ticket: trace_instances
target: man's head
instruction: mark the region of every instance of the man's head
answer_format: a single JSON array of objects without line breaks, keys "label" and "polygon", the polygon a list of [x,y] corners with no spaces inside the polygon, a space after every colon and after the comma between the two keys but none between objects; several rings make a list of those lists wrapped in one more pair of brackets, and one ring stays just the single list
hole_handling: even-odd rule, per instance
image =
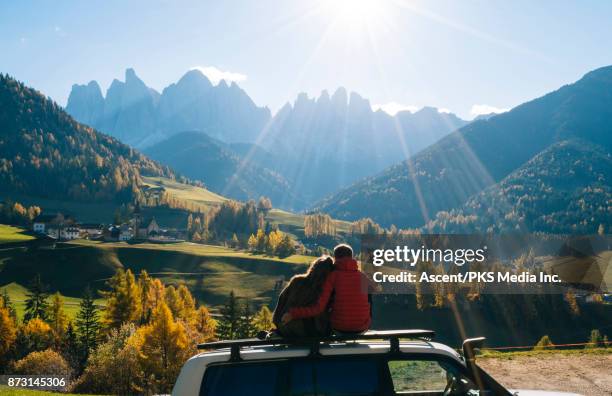
[{"label": "man's head", "polygon": [[335,259],[348,258],[352,258],[353,256],[353,251],[351,247],[347,244],[338,244],[334,249],[334,257]]}]

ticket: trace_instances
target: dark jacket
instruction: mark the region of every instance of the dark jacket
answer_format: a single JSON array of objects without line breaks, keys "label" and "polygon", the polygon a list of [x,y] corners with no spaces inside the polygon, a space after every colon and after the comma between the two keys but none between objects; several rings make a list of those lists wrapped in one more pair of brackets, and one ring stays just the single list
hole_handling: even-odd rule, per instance
[{"label": "dark jacket", "polygon": [[309,306],[291,308],[289,312],[294,319],[302,319],[319,315],[325,312],[333,292],[334,298],[330,305],[331,313],[331,325],[334,330],[349,332],[359,332],[367,330],[371,323],[370,304],[368,298],[369,281],[366,275],[359,271],[357,262],[351,258],[337,259],[334,265],[334,271],[331,272],[323,286],[321,293],[316,303]]},{"label": "dark jacket", "polygon": [[284,337],[310,337],[325,336],[330,334],[331,330],[329,322],[329,314],[326,309],[311,317],[298,320],[293,320],[286,324],[282,324],[281,319],[284,313],[288,312],[291,308],[310,305],[316,302],[321,290],[314,290],[307,279],[304,277],[298,276],[293,278],[290,282],[280,294],[273,316],[273,322],[280,334]]}]

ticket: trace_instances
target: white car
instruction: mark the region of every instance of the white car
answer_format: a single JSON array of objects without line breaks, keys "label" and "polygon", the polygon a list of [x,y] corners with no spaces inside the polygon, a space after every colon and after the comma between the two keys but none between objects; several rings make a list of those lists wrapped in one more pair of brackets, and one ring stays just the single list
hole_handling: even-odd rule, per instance
[{"label": "white car", "polygon": [[[362,396],[386,395],[443,396],[474,395],[532,395],[531,391],[511,391],[506,389],[475,364],[474,349],[479,347],[484,338],[465,340],[463,347],[463,356],[450,347],[439,343],[431,342],[434,332],[425,330],[400,330],[396,331],[372,331],[359,335],[344,335],[321,339],[309,339],[291,340],[276,338],[264,340],[255,339],[224,341],[199,345],[203,349],[214,349],[194,356],[185,363],[174,387],[172,395],[179,396]],[[564,393],[547,392],[547,395],[569,395]]]}]

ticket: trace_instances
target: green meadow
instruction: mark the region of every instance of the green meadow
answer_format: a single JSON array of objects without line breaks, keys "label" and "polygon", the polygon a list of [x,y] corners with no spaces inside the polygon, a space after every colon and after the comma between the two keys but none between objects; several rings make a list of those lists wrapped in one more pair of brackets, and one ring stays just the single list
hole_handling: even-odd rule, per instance
[{"label": "green meadow", "polygon": [[[119,268],[130,269],[135,273],[146,270],[153,276],[159,278],[167,284],[186,284],[199,301],[215,308],[224,303],[231,290],[238,296],[248,298],[258,305],[270,303],[274,297],[274,287],[278,279],[288,279],[295,274],[304,272],[313,257],[295,255],[281,259],[218,246],[204,245],[185,242],[174,244],[129,244],[124,242],[108,243],[79,240],[47,246],[0,250],[0,278],[4,286],[8,288],[10,297],[18,304],[25,299],[25,288],[36,274],[40,274],[43,282],[51,286],[51,292],[58,291],[66,297],[67,309],[78,310],[78,300],[85,286],[89,285],[95,290],[104,289],[105,283]],[[24,308],[18,305],[19,311]]]},{"label": "green meadow", "polygon": [[[21,321],[25,308],[25,301],[27,298],[28,289],[21,285],[14,282],[0,287],[0,294],[2,294],[6,291],[10,298],[17,312],[17,316]],[[72,297],[62,296],[64,303],[64,310],[70,319],[74,319],[79,311],[80,298]],[[96,304],[100,306],[104,305],[104,299],[97,299]]]},{"label": "green meadow", "polygon": [[30,235],[27,231],[21,228],[0,224],[0,244],[12,243],[29,241],[35,239],[34,236]]}]

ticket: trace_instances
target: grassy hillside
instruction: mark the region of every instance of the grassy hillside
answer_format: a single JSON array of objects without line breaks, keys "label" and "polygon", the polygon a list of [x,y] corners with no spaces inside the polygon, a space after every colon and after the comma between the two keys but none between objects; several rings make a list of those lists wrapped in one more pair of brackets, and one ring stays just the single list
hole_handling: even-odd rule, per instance
[{"label": "grassy hillside", "polygon": [[[0,286],[0,293],[2,293],[6,290],[17,312],[18,319],[22,319],[25,308],[25,301],[27,298],[28,289],[21,285],[13,282],[6,285]],[[72,297],[62,296],[64,301],[64,309],[69,318],[74,320],[79,310],[80,298]],[[105,304],[104,299],[97,299],[96,304],[100,306]]]},{"label": "grassy hillside", "polygon": [[24,229],[16,227],[0,224],[0,245],[2,244],[20,242],[24,242],[35,239],[34,237],[28,234]]},{"label": "grassy hillside", "polygon": [[2,284],[17,283],[24,286],[39,272],[44,282],[65,295],[78,298],[87,283],[95,289],[103,289],[105,281],[119,268],[129,268],[135,272],[145,269],[151,274],[170,284],[185,283],[200,301],[213,306],[222,304],[232,289],[238,296],[251,298],[257,303],[270,302],[275,282],[281,277],[287,279],[297,273],[303,272],[312,258],[297,255],[282,259],[250,254],[221,247],[184,243],[169,245],[113,243],[100,243],[88,241],[76,241],[68,243],[60,243],[54,248],[48,247],[0,251],[0,277]]},{"label": "grassy hillside", "polygon": [[181,183],[171,179],[160,177],[143,177],[144,184],[151,187],[162,187],[169,193],[176,198],[195,204],[206,205],[211,205],[218,204],[228,199],[223,197],[204,188]]},{"label": "grassy hillside", "polygon": [[[178,172],[192,179],[205,181],[207,187],[215,191],[221,192],[224,196],[243,201],[251,199],[257,200],[261,196],[266,196],[279,205],[284,201],[295,201],[299,196],[295,197],[289,182],[279,174],[256,163],[249,157],[242,157],[236,153],[224,143],[210,137],[204,133],[197,131],[179,133],[145,150],[147,155],[171,167]],[[306,204],[300,201],[302,207]]]}]

